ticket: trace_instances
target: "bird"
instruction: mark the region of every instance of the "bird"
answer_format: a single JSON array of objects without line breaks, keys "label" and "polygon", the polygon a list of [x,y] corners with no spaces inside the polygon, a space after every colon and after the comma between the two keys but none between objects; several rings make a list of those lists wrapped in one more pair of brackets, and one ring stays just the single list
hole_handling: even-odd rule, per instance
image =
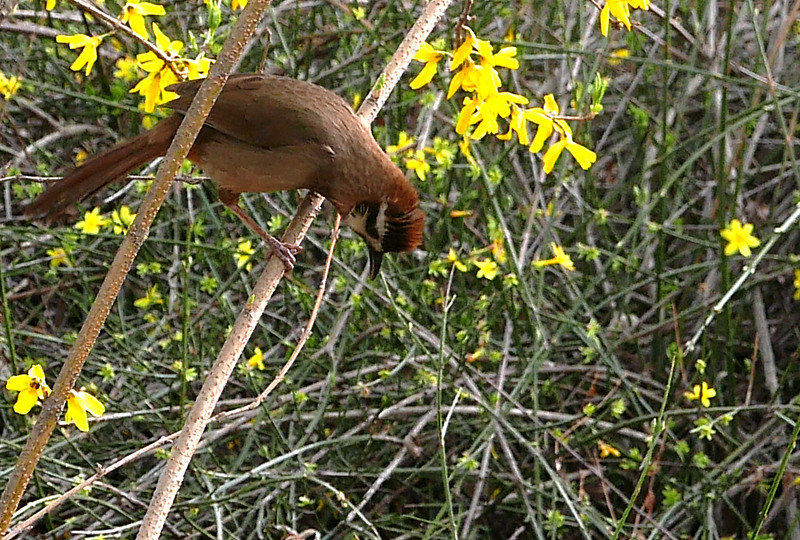
[{"label": "bird", "polygon": [[[220,201],[266,242],[290,271],[300,247],[284,243],[268,234],[238,205],[241,193],[267,193],[281,190],[306,189],[319,193],[332,203],[346,225],[365,240],[369,254],[369,276],[372,280],[379,274],[384,252],[411,252],[422,243],[425,215],[419,207],[419,197],[416,189],[378,144],[369,128],[340,96],[316,84],[284,76],[249,74],[229,76],[187,156],[215,182]],[[153,128],[95,155],[50,186],[25,208],[24,215],[34,219],[57,215],[70,205],[82,201],[109,184],[124,179],[129,172],[165,154],[202,81],[194,80],[171,85],[168,89],[179,96],[165,105],[177,113],[159,122]]]}]

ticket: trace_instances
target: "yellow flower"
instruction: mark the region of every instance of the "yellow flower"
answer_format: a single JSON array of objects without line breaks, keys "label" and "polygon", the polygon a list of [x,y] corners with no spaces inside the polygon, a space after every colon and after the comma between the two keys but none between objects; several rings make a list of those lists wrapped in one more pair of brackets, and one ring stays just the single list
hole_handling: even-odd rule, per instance
[{"label": "yellow flower", "polygon": [[231,8],[235,10],[239,9],[243,9],[247,4],[249,0],[232,0],[231,3]]},{"label": "yellow flower", "polygon": [[622,60],[629,58],[631,54],[630,50],[626,48],[622,48],[613,50],[608,60],[608,65],[615,66],[620,64]]},{"label": "yellow flower", "polygon": [[191,59],[183,58],[179,60],[180,67],[184,69],[189,80],[194,80],[206,77],[212,63],[212,59],[205,58],[204,54],[200,53],[195,59]]},{"label": "yellow flower", "polygon": [[794,300],[800,300],[800,270],[795,270],[794,273],[794,283],[795,291],[793,296]]},{"label": "yellow flower", "polygon": [[720,231],[721,236],[729,242],[724,250],[725,256],[730,256],[738,251],[743,256],[748,258],[751,254],[751,249],[760,245],[760,240],[752,234],[753,228],[753,224],[743,224],[737,219],[732,219],[727,228]]},{"label": "yellow flower", "polygon": [[89,156],[88,152],[82,149],[79,149],[76,153],[74,159],[74,163],[78,166],[82,164]]},{"label": "yellow flower", "polygon": [[560,110],[553,94],[546,94],[544,100],[544,107],[536,107],[525,111],[524,114],[525,119],[537,124],[538,126],[536,134],[529,150],[534,153],[540,151],[547,139],[553,134],[555,122],[554,117],[559,114]]},{"label": "yellow flower", "polygon": [[51,10],[55,9],[56,4],[56,0],[47,0],[46,3],[45,9],[48,11],[53,11]]},{"label": "yellow flower", "polygon": [[406,160],[406,168],[415,172],[417,176],[421,181],[425,181],[427,173],[430,171],[430,164],[427,163],[424,158],[424,151],[421,150],[417,150],[414,157]]},{"label": "yellow flower", "polygon": [[247,361],[248,365],[251,369],[256,368],[261,371],[265,370],[265,366],[263,360],[263,354],[262,350],[258,347],[256,347],[253,355]]},{"label": "yellow flower", "polygon": [[466,264],[459,259],[454,249],[450,248],[448,252],[447,258],[447,262],[454,265],[456,269],[462,272],[466,272],[468,268]]},{"label": "yellow flower", "polygon": [[456,123],[455,129],[458,134],[463,135],[465,134],[470,125],[478,121],[480,117],[476,112],[481,100],[476,97],[465,97],[462,104],[462,108],[459,113]]},{"label": "yellow flower", "polygon": [[135,219],[137,215],[136,213],[132,213],[127,205],[122,205],[119,209],[112,212],[111,220],[113,225],[113,230],[115,234],[127,234],[129,228]]},{"label": "yellow flower", "polygon": [[82,389],[76,392],[74,389],[70,391],[70,395],[67,400],[67,411],[65,415],[65,420],[67,424],[74,423],[82,432],[89,432],[88,424],[87,411],[95,417],[101,416],[105,411],[105,407],[97,398]]},{"label": "yellow flower", "polygon": [[628,30],[631,30],[629,3],[628,0],[606,0],[604,6],[601,11],[600,17],[601,29],[601,33],[604,37],[608,35],[609,21],[611,15],[625,25]]},{"label": "yellow flower", "polygon": [[473,51],[473,48],[476,42],[475,36],[472,30],[467,27],[465,27],[467,34],[463,43],[455,50],[449,66],[450,72],[454,71],[466,60],[467,60]]},{"label": "yellow flower", "polygon": [[[501,85],[500,77],[494,67],[504,67],[510,69],[518,69],[519,63],[514,57],[517,51],[515,47],[504,47],[496,55],[489,41],[477,39],[471,29],[466,28],[468,33],[466,39],[454,52],[450,65],[450,70],[454,71],[463,64],[464,66],[452,79],[448,89],[448,99],[460,88],[468,92],[475,92],[481,102],[497,92]],[[472,52],[477,52],[479,59],[479,65],[475,64],[471,57]]]},{"label": "yellow flower", "polygon": [[528,99],[523,96],[509,92],[499,92],[490,96],[480,104],[477,111],[480,118],[480,122],[470,137],[472,140],[479,140],[488,133],[495,134],[499,131],[498,117],[507,118],[511,113],[511,104],[524,104],[528,103]]},{"label": "yellow flower", "polygon": [[34,364],[28,371],[27,375],[18,375],[10,377],[7,381],[6,385],[6,389],[19,392],[19,395],[13,408],[18,414],[25,415],[38,403],[40,399],[44,399],[51,394],[51,390],[45,382],[45,375],[41,364]]},{"label": "yellow flower", "polygon": [[88,76],[97,58],[97,49],[102,42],[103,36],[97,36],[91,37],[84,34],[77,34],[73,35],[57,35],[55,40],[59,43],[64,43],[68,44],[70,49],[82,48],[82,51],[70,67],[72,71],[80,71],[85,65],[85,75]]},{"label": "yellow flower", "polygon": [[506,262],[507,258],[503,240],[502,235],[497,236],[489,247],[490,247],[494,260],[503,265]]},{"label": "yellow flower", "polygon": [[388,145],[386,149],[387,153],[394,154],[400,151],[404,151],[409,150],[414,143],[414,139],[408,135],[405,131],[401,131],[398,135],[398,141],[396,145]]},{"label": "yellow flower", "polygon": [[516,54],[516,47],[505,47],[496,54],[493,53],[493,49],[490,43],[486,40],[476,39],[475,47],[480,57],[480,67],[482,68],[478,73],[478,79],[476,88],[478,95],[481,99],[485,99],[497,92],[501,85],[500,77],[495,68],[496,67],[504,67],[510,69],[518,69],[519,63],[514,57]]},{"label": "yellow flower", "polygon": [[476,276],[479,278],[485,278],[489,280],[493,280],[497,275],[499,271],[498,266],[495,261],[488,259],[484,259],[480,261],[472,261],[478,269]]},{"label": "yellow flower", "polygon": [[574,264],[569,255],[565,252],[563,248],[554,243],[550,243],[550,247],[554,255],[553,259],[539,260],[533,262],[534,266],[538,268],[553,265],[560,265],[571,272],[575,270]]},{"label": "yellow flower", "polygon": [[252,254],[255,252],[255,248],[252,246],[252,242],[249,240],[241,240],[238,244],[235,252],[233,256],[237,264],[237,268],[245,267],[248,272],[252,269],[252,263],[249,262]]},{"label": "yellow flower", "polygon": [[425,63],[424,67],[416,77],[410,82],[410,88],[415,89],[420,88],[431,81],[437,70],[438,62],[443,58],[444,54],[442,51],[438,51],[426,42],[423,42],[420,48],[412,59]]},{"label": "yellow flower", "polygon": [[715,389],[708,386],[707,382],[703,381],[700,385],[694,385],[692,392],[685,392],[684,397],[690,400],[699,400],[703,407],[710,407],[710,399],[715,397],[717,393]]},{"label": "yellow flower", "polygon": [[147,309],[151,306],[164,303],[163,299],[159,290],[158,289],[158,285],[156,284],[149,288],[145,294],[145,296],[134,301],[134,306],[141,309]]},{"label": "yellow flower", "polygon": [[113,74],[115,78],[126,80],[135,80],[138,76],[136,60],[127,56],[126,57],[120,58],[115,62],[116,69]]},{"label": "yellow flower", "polygon": [[[145,112],[152,112],[156,106],[176,98],[177,94],[165,89],[169,86],[179,81],[177,76],[165,63],[161,58],[151,51],[137,55],[137,65],[149,74],[128,92],[137,93],[145,97]],[[183,48],[183,43],[177,40],[173,41],[162,32],[156,23],[152,24],[158,47],[171,57],[175,57]],[[182,58],[180,62],[191,62]],[[198,65],[193,69],[199,69]]]},{"label": "yellow flower", "polygon": [[[156,39],[157,46],[169,57],[175,57],[183,48],[184,44],[178,40],[172,40],[165,34],[160,29],[157,23],[153,23],[152,26]],[[149,73],[160,71],[165,65],[164,61],[152,51],[136,55],[137,65]]]},{"label": "yellow flower", "polygon": [[486,40],[476,39],[476,48],[478,53],[481,58],[481,65],[485,67],[503,67],[514,70],[519,69],[519,62],[515,59],[517,48],[512,46],[503,47],[498,53],[494,54],[492,45]]},{"label": "yellow flower", "polygon": [[530,142],[527,128],[527,124],[524,111],[518,107],[514,106],[511,113],[511,120],[509,124],[509,129],[506,134],[497,135],[497,138],[501,140],[510,140],[514,132],[516,132],[518,137],[519,143],[527,146]]},{"label": "yellow flower", "polygon": [[17,92],[19,88],[19,78],[15,76],[10,77],[6,77],[4,73],[0,72],[0,95],[2,95],[5,100],[10,100]]},{"label": "yellow flower", "polygon": [[100,215],[100,209],[97,207],[90,211],[86,211],[84,215],[84,219],[76,223],[75,228],[84,233],[85,234],[98,234],[101,228],[106,226],[110,223],[109,219]]},{"label": "yellow flower", "polygon": [[459,149],[466,158],[469,164],[474,167],[477,166],[477,162],[471,152],[470,147],[470,141],[465,136],[458,144]]},{"label": "yellow flower", "polygon": [[599,439],[597,443],[600,451],[600,459],[605,458],[611,455],[615,457],[620,457],[621,455],[620,451],[611,445]]},{"label": "yellow flower", "polygon": [[160,71],[151,73],[130,90],[130,93],[138,92],[140,95],[145,97],[144,111],[151,112],[155,111],[155,106],[164,103],[173,99],[178,96],[173,92],[167,91],[166,88],[179,80],[170,69],[165,69]]},{"label": "yellow flower", "polygon": [[470,210],[452,210],[449,214],[450,218],[456,219],[457,218],[470,217],[474,213]]},{"label": "yellow flower", "polygon": [[133,31],[145,40],[149,39],[144,17],[147,16],[162,16],[166,14],[164,7],[160,5],[147,2],[142,2],[139,0],[128,0],[123,9],[121,21],[125,24],[128,24]]},{"label": "yellow flower", "polygon": [[59,248],[50,249],[45,252],[51,259],[49,264],[52,269],[61,265],[68,266],[72,266],[72,265],[67,256],[66,252],[63,248],[59,247]]},{"label": "yellow flower", "polygon": [[471,93],[476,90],[481,76],[482,66],[476,66],[471,59],[467,59],[466,63],[462,69],[452,78],[448,88],[447,99],[451,98],[459,88]]},{"label": "yellow flower", "polygon": [[587,170],[596,160],[597,156],[594,152],[572,140],[572,134],[571,130],[566,122],[560,119],[555,121],[555,127],[561,135],[561,139],[549,148],[543,157],[543,169],[545,173],[550,173],[565,147],[576,160],[582,169]]}]

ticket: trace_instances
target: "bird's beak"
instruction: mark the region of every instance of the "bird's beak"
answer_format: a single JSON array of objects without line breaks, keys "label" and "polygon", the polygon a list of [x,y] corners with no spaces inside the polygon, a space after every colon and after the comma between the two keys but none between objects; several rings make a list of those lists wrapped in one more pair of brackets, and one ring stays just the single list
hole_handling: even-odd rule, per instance
[{"label": "bird's beak", "polygon": [[369,267],[370,265],[369,278],[374,280],[379,274],[382,261],[383,257],[383,253],[375,250],[369,247]]}]

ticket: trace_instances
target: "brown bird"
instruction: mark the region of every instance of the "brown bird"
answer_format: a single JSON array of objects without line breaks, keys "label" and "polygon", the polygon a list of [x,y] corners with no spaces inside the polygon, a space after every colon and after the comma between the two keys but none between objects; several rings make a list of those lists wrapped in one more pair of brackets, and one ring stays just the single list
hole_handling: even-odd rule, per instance
[{"label": "brown bird", "polygon": [[[376,142],[369,129],[354,113],[344,100],[330,91],[314,84],[284,77],[241,74],[230,76],[188,155],[217,184],[219,199],[268,243],[276,255],[291,269],[298,246],[284,244],[264,231],[238,204],[239,194],[304,188],[320,193],[332,203],[348,225],[366,241],[369,250],[370,278],[378,276],[384,252],[412,252],[421,242],[425,216],[418,206],[418,193]],[[132,170],[166,153],[181,121],[179,114],[159,122],[153,129],[125,141],[91,158],[37,197],[25,210],[26,216],[35,217],[57,214],[69,205],[83,200],[112,182],[123,179]],[[185,115],[202,81],[195,80],[174,85],[168,88],[181,96],[166,106]]]}]

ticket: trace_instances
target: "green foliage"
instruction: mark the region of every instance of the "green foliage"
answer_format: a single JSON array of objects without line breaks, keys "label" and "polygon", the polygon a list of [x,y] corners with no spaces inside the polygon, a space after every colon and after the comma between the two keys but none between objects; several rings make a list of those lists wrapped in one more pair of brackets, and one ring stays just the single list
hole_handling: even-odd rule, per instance
[{"label": "green foliage", "polygon": [[[519,10],[499,1],[474,2],[470,27],[498,51],[511,31],[521,68],[503,75],[503,87],[537,101],[552,90],[565,115],[587,117],[574,123],[576,138],[598,152],[598,161],[586,172],[567,162],[549,177],[542,174],[542,157],[513,141],[469,141],[474,163],[469,162],[453,129],[464,95],[443,99],[452,75],[442,63],[436,79],[420,93],[407,87],[421,67],[415,63],[382,110],[373,132],[382,146],[397,144],[401,130],[414,140],[409,153],[392,154],[418,187],[427,219],[424,248],[413,254],[387,257],[381,279],[361,282],[367,254],[362,241],[343,229],[313,336],[286,380],[255,411],[209,427],[205,449],[195,457],[169,522],[178,536],[281,537],[290,529],[315,529],[330,538],[413,537],[602,537],[617,527],[621,537],[770,537],[790,524],[792,477],[776,475],[776,463],[794,452],[790,435],[797,419],[797,306],[791,281],[798,264],[797,226],[779,238],[739,292],[717,312],[713,307],[753,258],[725,257],[719,232],[733,217],[752,223],[765,243],[799,199],[793,146],[798,71],[791,69],[790,54],[776,54],[768,77],[760,50],[773,51],[783,21],[743,3],[719,6],[684,1],[677,10],[691,26],[638,10],[634,16],[647,33],[612,28],[608,39],[584,25],[598,9],[590,2],[519,3]],[[67,427],[52,440],[25,504],[37,508],[87,475],[181,428],[183,418],[263,267],[266,250],[236,218],[222,211],[213,188],[188,164],[181,175],[192,182],[171,191],[77,384],[92,389],[113,415],[93,423],[86,438]],[[145,51],[135,39],[105,40],[90,76],[68,70],[76,54],[43,35],[4,31],[5,75],[22,79],[16,95],[0,102],[2,154],[11,217],[46,185],[38,175],[58,176],[72,166],[78,150],[91,154],[143,129],[133,81],[114,76],[116,60]],[[41,362],[52,382],[78,332],[122,237],[109,229],[85,235],[73,225],[97,205],[106,218],[124,203],[135,211],[149,182],[140,180],[82,204],[77,216],[45,229],[17,219],[0,226],[1,278],[0,355],[7,375]],[[349,102],[365,97],[425,2],[276,3],[264,22],[272,39],[253,42],[240,70],[255,71],[265,57],[268,69],[333,88]],[[247,347],[263,350],[264,371],[241,360],[219,409],[236,409],[262,392],[291,352],[312,307],[328,243],[331,211],[325,210],[313,225],[293,273],[283,282]],[[123,490],[145,502],[169,449],[139,458],[71,500],[37,525],[37,535],[66,536],[73,531],[130,526],[144,515],[141,505],[99,507]],[[228,2],[172,3],[158,24],[190,54],[217,55],[236,15]],[[298,203],[297,193],[243,196],[243,206],[275,235],[284,230]],[[50,19],[35,1],[28,21],[67,34],[108,31],[63,1]],[[10,470],[32,422],[12,413],[12,393],[5,394],[0,465]],[[429,41],[441,50],[453,51],[453,28],[464,4],[454,5]],[[552,257],[550,242],[566,249],[577,270],[532,264]],[[685,395],[704,382],[716,392],[708,407]],[[711,312],[717,317],[691,352],[684,345]],[[733,32],[707,57],[710,27]],[[241,267],[233,254],[249,239],[253,252]],[[423,181],[407,161],[418,157],[430,167]],[[797,55],[796,32],[778,45]],[[620,452],[600,457],[599,440]],[[53,265],[55,250],[63,250],[67,261]],[[777,373],[776,387],[767,379],[766,366]],[[755,530],[760,513],[770,516],[760,531]],[[107,1],[108,12],[117,13],[122,4]]]}]

